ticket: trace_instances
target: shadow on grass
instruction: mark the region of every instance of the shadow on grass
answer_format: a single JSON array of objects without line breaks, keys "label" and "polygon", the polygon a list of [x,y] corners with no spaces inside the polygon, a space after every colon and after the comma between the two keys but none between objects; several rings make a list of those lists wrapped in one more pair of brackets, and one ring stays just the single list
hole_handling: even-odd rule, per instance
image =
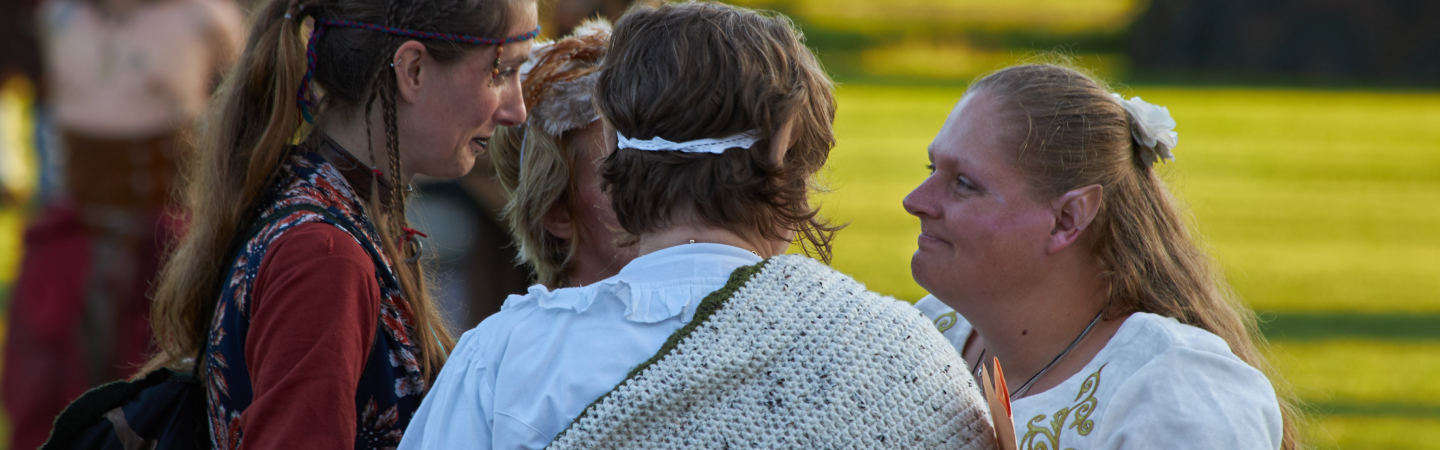
[{"label": "shadow on grass", "polygon": [[1260,331],[1270,340],[1308,341],[1338,339],[1363,339],[1417,341],[1440,341],[1440,314],[1371,313],[1337,312],[1322,313],[1316,312],[1259,312]]},{"label": "shadow on grass", "polygon": [[1314,417],[1337,416],[1360,417],[1395,417],[1418,418],[1440,418],[1440,405],[1395,403],[1386,402],[1366,403],[1331,402],[1306,402],[1303,407]]}]

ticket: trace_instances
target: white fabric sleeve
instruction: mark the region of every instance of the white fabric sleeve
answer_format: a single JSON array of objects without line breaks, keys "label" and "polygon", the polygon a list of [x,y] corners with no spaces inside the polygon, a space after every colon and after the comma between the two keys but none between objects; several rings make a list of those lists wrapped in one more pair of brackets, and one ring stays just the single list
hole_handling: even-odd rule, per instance
[{"label": "white fabric sleeve", "polygon": [[539,432],[523,421],[504,413],[496,413],[493,432],[493,446],[487,448],[504,449],[539,450],[543,449],[551,442],[551,438]]},{"label": "white fabric sleeve", "polygon": [[1282,419],[1273,387],[1261,372],[1235,358],[1186,347],[1174,347],[1157,356],[1138,370],[1117,388],[1103,419],[1099,421],[1097,449],[1211,449],[1264,450],[1279,449],[1282,437]]},{"label": "white fabric sleeve", "polygon": [[492,446],[492,429],[495,423],[493,411],[493,389],[495,378],[491,369],[495,366],[483,360],[484,347],[480,344],[490,341],[482,335],[489,335],[478,328],[464,334],[410,422],[398,448],[402,450],[467,448],[477,449],[512,448],[504,446]]}]

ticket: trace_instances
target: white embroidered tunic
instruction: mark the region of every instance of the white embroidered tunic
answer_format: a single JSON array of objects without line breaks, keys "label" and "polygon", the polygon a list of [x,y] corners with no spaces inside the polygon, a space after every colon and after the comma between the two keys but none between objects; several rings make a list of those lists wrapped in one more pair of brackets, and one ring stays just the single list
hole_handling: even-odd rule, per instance
[{"label": "white embroidered tunic", "polygon": [[[1222,339],[1207,331],[1158,315],[1139,312],[1128,317],[1114,336],[1084,369],[1055,387],[1011,402],[1019,450],[1042,449],[1279,449],[1282,437],[1282,418],[1272,385],[1262,373],[1240,360]],[[931,295],[915,303],[957,350],[961,350],[973,329],[967,320]]]},{"label": "white embroidered tunic", "polygon": [[671,247],[636,258],[613,277],[588,286],[550,291],[541,286],[532,286],[526,296],[513,295],[502,305],[502,310],[464,334],[407,429],[399,448],[542,449],[593,401],[613,389],[635,367],[657,353],[671,335],[691,320],[702,298],[724,286],[735,269],[760,262],[761,258],[743,249],[726,245],[697,243]]}]

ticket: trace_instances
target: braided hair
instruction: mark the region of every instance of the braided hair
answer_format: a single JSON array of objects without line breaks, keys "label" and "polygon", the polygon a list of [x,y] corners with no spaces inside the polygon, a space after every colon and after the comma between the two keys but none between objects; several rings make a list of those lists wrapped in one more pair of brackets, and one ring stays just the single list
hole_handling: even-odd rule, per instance
[{"label": "braided hair", "polygon": [[[314,145],[320,133],[310,133],[311,105],[316,116],[363,110],[368,118],[377,102],[382,116],[388,183],[393,188],[381,193],[373,182],[368,208],[415,320],[416,331],[428,336],[416,339],[422,370],[429,379],[437,373],[454,341],[425,287],[423,269],[405,248],[410,234],[405,216],[406,186],[400,172],[400,145],[396,107],[397,81],[389,59],[403,43],[413,40],[425,46],[428,55],[442,64],[459,60],[471,50],[512,42],[504,36],[521,6],[534,0],[271,0],[256,9],[245,48],[235,67],[227,74],[199,127],[196,157],[185,170],[187,183],[181,193],[191,219],[189,230],[165,264],[156,286],[152,319],[158,350],[141,373],[160,367],[184,368],[203,345],[226,263],[224,254],[244,224],[252,221],[261,197],[276,180],[297,136],[311,135],[306,145]],[[366,147],[372,161],[381,161],[375,149]],[[457,41],[446,36],[483,37]],[[309,98],[316,92],[324,93],[313,103]]]}]

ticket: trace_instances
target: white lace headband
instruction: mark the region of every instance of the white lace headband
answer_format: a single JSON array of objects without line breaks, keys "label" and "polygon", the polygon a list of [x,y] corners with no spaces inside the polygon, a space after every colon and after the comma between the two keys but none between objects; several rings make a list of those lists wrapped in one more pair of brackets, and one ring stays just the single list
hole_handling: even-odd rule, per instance
[{"label": "white lace headband", "polygon": [[707,153],[720,154],[730,148],[739,148],[748,149],[760,139],[758,131],[753,130],[718,139],[703,139],[681,142],[672,142],[657,136],[650,140],[630,139],[617,131],[617,147],[621,149],[629,148],[647,151],[677,151],[693,153]]}]

